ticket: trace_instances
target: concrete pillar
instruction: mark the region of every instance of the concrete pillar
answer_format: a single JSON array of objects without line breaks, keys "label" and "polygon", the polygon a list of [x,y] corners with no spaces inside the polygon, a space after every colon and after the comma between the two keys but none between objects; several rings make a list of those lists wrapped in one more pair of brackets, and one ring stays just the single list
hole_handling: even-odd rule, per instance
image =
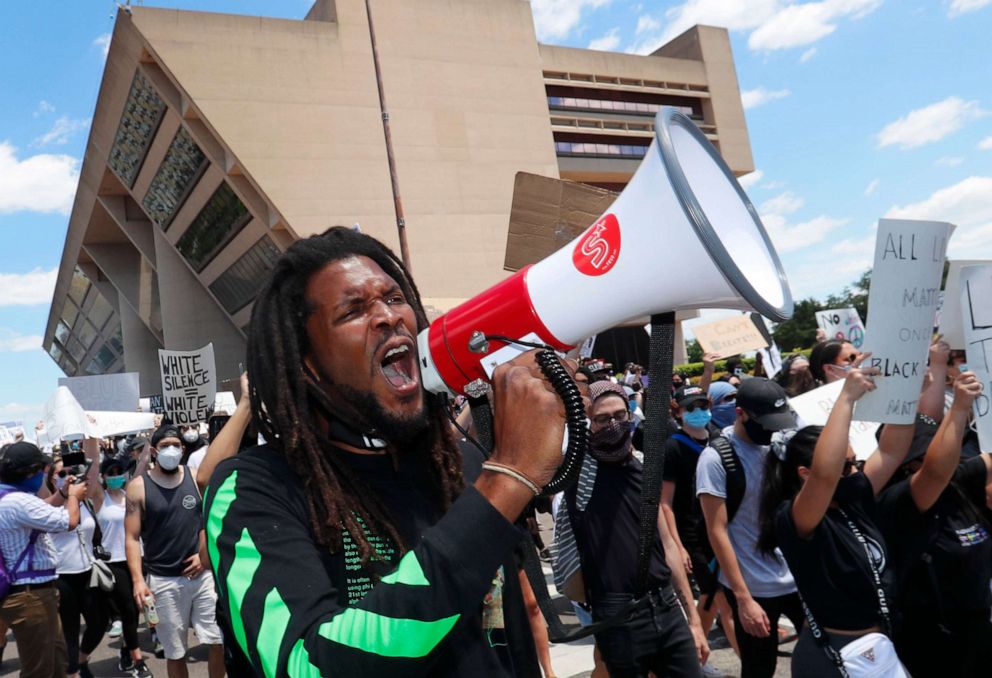
[{"label": "concrete pillar", "polygon": [[120,316],[124,349],[125,372],[139,372],[139,389],[142,397],[161,393],[161,382],[157,350],[162,347],[159,341],[148,329],[145,324],[128,304],[122,303],[120,307]]}]

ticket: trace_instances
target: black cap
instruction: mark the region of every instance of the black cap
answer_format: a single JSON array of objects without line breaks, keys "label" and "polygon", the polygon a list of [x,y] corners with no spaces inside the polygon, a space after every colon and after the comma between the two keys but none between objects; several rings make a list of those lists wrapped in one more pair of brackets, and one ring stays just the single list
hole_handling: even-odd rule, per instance
[{"label": "black cap", "polygon": [[765,430],[778,431],[786,429],[797,428],[798,424],[796,415],[789,405],[787,394],[781,385],[764,377],[755,377],[742,382],[738,388],[736,405],[756,420]]},{"label": "black cap", "polygon": [[157,448],[158,444],[164,439],[171,438],[181,439],[181,436],[178,425],[171,424],[163,425],[154,432],[151,439],[151,445]]},{"label": "black cap", "polygon": [[100,465],[100,474],[107,475],[109,471],[116,468],[123,472],[127,470],[132,460],[119,456],[114,456],[105,458]]},{"label": "black cap", "polygon": [[133,453],[135,449],[143,449],[148,442],[147,438],[138,436],[132,439],[127,442],[124,447],[125,451],[129,453]]},{"label": "black cap", "polygon": [[685,407],[689,404],[696,401],[709,401],[707,393],[698,385],[688,384],[676,390],[673,398],[677,403],[679,407]]},{"label": "black cap", "polygon": [[35,466],[43,466],[49,464],[51,460],[43,454],[37,446],[31,443],[24,441],[20,441],[9,445],[5,447],[3,455],[0,459],[0,466],[6,471],[10,470],[25,469]]}]

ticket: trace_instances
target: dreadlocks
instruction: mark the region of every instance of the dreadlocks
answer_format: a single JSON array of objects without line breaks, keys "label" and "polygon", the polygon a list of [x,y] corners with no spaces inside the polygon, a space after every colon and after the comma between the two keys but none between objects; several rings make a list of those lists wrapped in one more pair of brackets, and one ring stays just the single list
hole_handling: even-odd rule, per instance
[{"label": "dreadlocks", "polygon": [[[377,555],[365,531],[387,535],[401,552],[406,548],[380,501],[342,459],[342,454],[317,425],[313,410],[321,408],[320,398],[312,393],[304,373],[304,359],[310,348],[306,326],[309,310],[304,293],[312,276],[334,261],[362,255],[372,260],[399,285],[416,313],[418,332],[429,325],[417,289],[400,261],[391,250],[375,239],[343,227],[333,227],[324,233],[295,242],[278,260],[269,280],[263,286],[254,304],[248,338],[248,367],[253,420],[266,441],[283,451],[292,470],[303,480],[312,526],[318,543],[334,553],[341,549],[344,531],[354,540],[364,564]],[[441,398],[429,393],[425,399],[430,426],[412,442],[413,452],[429,463],[439,508],[446,511],[464,486],[460,458],[443,413],[445,404]]]}]

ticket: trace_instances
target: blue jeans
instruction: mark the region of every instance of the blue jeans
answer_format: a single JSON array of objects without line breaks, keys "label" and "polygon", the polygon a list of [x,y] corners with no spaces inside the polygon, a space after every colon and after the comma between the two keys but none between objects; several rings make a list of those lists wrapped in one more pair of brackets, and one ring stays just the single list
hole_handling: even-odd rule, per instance
[{"label": "blue jeans", "polygon": [[[649,594],[649,602],[641,606],[623,622],[595,634],[597,644],[612,678],[643,678],[652,670],[656,676],[701,678],[702,674],[694,642],[683,612],[670,587]],[[608,619],[624,608],[634,597],[630,594],[603,594],[592,602],[594,621]]]}]

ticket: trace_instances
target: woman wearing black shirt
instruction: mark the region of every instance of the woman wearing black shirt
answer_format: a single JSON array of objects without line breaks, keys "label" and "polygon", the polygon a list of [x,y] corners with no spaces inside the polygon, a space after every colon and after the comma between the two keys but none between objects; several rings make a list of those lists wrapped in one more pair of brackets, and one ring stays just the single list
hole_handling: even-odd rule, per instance
[{"label": "woman wearing black shirt", "polygon": [[992,597],[989,586],[992,569],[992,530],[988,518],[986,488],[992,477],[990,455],[983,454],[960,463],[961,449],[973,403],[983,389],[974,372],[964,372],[954,382],[954,401],[927,449],[922,466],[905,479],[888,487],[879,497],[880,525],[896,565],[896,601],[903,618],[894,638],[899,655],[914,676],[981,676],[992,672]]},{"label": "woman wearing black shirt", "polygon": [[[773,454],[769,455],[762,501],[762,529],[758,547],[769,552],[780,546],[814,625],[803,628],[792,659],[792,675],[804,678],[839,675],[841,648],[870,633],[888,633],[889,619],[888,601],[892,585],[891,569],[887,567],[885,543],[875,523],[875,494],[883,488],[905,457],[914,431],[911,425],[885,426],[877,451],[862,465],[855,460],[847,439],[855,401],[875,387],[876,368],[859,368],[859,359],[850,371],[825,427],[809,426],[798,431],[787,441],[773,440]],[[879,661],[885,656],[881,644],[875,643]]]}]

